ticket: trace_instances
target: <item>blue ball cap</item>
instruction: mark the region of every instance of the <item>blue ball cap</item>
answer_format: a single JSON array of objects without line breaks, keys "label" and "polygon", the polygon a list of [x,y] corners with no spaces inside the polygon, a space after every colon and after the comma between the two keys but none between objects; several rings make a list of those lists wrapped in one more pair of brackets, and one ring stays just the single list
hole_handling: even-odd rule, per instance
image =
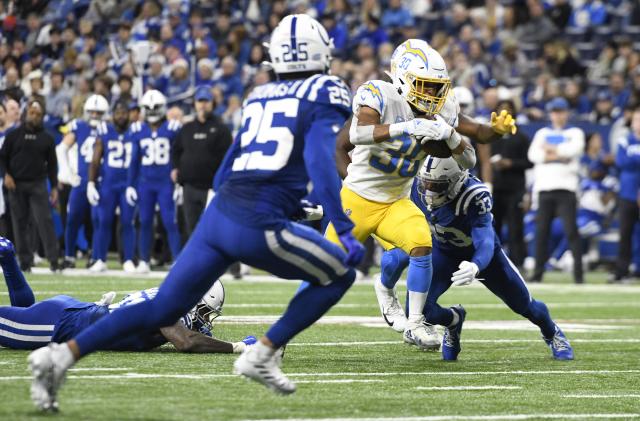
[{"label": "blue ball cap", "polygon": [[210,90],[210,88],[211,87],[202,85],[197,87],[195,93],[194,97],[196,101],[213,101],[213,96]]},{"label": "blue ball cap", "polygon": [[565,98],[561,97],[556,97],[549,102],[546,107],[547,111],[565,111],[569,109],[569,104],[567,100]]}]

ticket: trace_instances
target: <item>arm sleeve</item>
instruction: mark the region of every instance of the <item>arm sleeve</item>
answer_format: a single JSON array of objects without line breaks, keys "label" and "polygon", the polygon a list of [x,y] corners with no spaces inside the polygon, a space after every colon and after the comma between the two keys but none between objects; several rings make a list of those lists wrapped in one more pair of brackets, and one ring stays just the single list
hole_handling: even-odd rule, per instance
[{"label": "arm sleeve", "polygon": [[528,160],[534,164],[544,163],[545,159],[545,154],[542,148],[542,144],[545,142],[544,137],[543,129],[536,131],[533,139],[528,151]]},{"label": "arm sleeve", "polygon": [[491,208],[492,210],[492,199],[490,193],[485,189],[480,189],[480,192],[473,197],[468,206],[465,212],[471,223],[471,234],[475,252],[471,261],[476,264],[481,271],[487,267],[493,257],[495,244],[495,234],[492,223]]},{"label": "arm sleeve", "polygon": [[337,132],[334,128],[340,129],[348,116],[335,107],[322,106],[316,107],[309,119],[310,123],[307,128],[305,135],[304,158],[306,168],[313,185],[313,192],[315,196],[323,206],[326,214],[335,227],[337,233],[341,234],[351,230],[354,226],[350,219],[343,212],[339,191],[340,181],[335,162],[335,141]]},{"label": "arm sleeve", "polygon": [[571,130],[571,134],[569,140],[558,145],[557,149],[557,153],[560,158],[566,158],[571,159],[576,158],[582,155],[584,151],[585,143],[585,138],[584,133],[581,129],[575,128]]},{"label": "arm sleeve", "polygon": [[58,171],[58,166],[56,150],[55,142],[54,138],[50,135],[46,134],[49,143],[48,150],[47,163],[47,167],[48,177],[51,184],[52,188],[56,187],[58,183],[57,175]]}]

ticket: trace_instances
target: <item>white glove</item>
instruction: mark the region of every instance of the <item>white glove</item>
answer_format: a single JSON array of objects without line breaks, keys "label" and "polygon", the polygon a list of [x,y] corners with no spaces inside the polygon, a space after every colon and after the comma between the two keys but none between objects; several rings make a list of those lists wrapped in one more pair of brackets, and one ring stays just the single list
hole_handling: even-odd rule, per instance
[{"label": "white glove", "polygon": [[406,122],[393,124],[390,127],[390,133],[393,137],[394,132],[399,129],[405,134],[415,137],[421,144],[427,141],[434,140],[447,140],[451,135],[453,128],[444,121],[440,116],[436,116],[436,120],[430,120],[422,118],[417,118]]},{"label": "white glove", "polygon": [[215,191],[214,193],[213,189],[209,189],[207,193],[206,201],[206,205],[207,207],[215,195]]},{"label": "white glove", "polygon": [[177,205],[182,205],[183,203],[183,187],[178,184],[176,184],[174,188],[173,197],[174,203]]},{"label": "white glove", "polygon": [[114,291],[109,291],[102,295],[101,299],[100,300],[95,302],[96,305],[101,306],[108,306],[112,304],[116,296],[116,292]]},{"label": "white glove", "polygon": [[479,272],[479,268],[475,263],[467,261],[462,261],[459,265],[459,270],[453,273],[451,279],[453,286],[464,286],[469,284],[475,280],[476,276]]},{"label": "white glove", "polygon": [[100,195],[95,185],[95,182],[94,182],[89,181],[87,185],[87,198],[90,204],[94,207],[98,205],[100,199]]},{"label": "white glove", "polygon": [[73,187],[76,187],[80,185],[81,183],[81,177],[77,174],[69,174],[68,179],[67,179],[69,184]]},{"label": "white glove", "polygon": [[133,207],[134,205],[135,207],[138,198],[137,193],[135,188],[130,186],[126,188],[125,195],[126,200],[129,205]]},{"label": "white glove", "polygon": [[306,215],[304,219],[306,221],[312,221],[321,220],[324,215],[323,210],[323,206],[319,204],[315,204],[309,201],[305,200],[301,200],[302,209]]}]

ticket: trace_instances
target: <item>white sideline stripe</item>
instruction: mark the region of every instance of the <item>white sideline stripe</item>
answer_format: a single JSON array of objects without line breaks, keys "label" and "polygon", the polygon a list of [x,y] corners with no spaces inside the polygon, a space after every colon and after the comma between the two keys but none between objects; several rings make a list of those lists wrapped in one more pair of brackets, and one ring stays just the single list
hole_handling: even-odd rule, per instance
[{"label": "white sideline stripe", "polygon": [[[517,370],[513,371],[493,371],[457,372],[453,371],[445,372],[365,372],[342,373],[338,372],[332,373],[327,372],[321,373],[286,373],[290,377],[383,377],[413,375],[438,376],[475,376],[498,375],[528,375],[551,374],[571,375],[614,374],[639,374],[640,370],[546,370],[524,371]],[[177,379],[200,380],[239,377],[234,374],[175,374],[141,373],[129,372],[124,374],[85,375],[81,376],[75,375],[67,376],[71,379],[85,379],[89,380],[102,379],[106,380],[137,379],[151,379],[164,378]],[[0,381],[25,380],[31,380],[31,376],[0,376]]]},{"label": "white sideline stripe", "polygon": [[333,384],[338,383],[379,383],[385,381],[378,379],[336,379],[334,380],[297,380],[296,382],[297,384],[312,383],[329,383]]},{"label": "white sideline stripe", "polygon": [[439,387],[435,386],[433,387],[419,386],[414,388],[417,390],[432,391],[454,391],[479,390],[477,391],[486,390],[518,390],[523,388],[520,386],[443,386]]},{"label": "white sideline stripe", "polygon": [[623,413],[581,414],[570,413],[566,414],[507,414],[485,415],[455,415],[414,417],[372,418],[349,418],[345,417],[335,418],[298,418],[276,419],[253,419],[244,421],[336,421],[340,420],[345,421],[439,421],[482,421],[505,420],[553,419],[624,419],[639,418],[640,414],[634,413]]},{"label": "white sideline stripe", "polygon": [[[334,342],[293,342],[288,344],[287,346],[317,346],[321,347],[326,346],[372,346],[397,344],[401,342],[398,340],[388,340],[386,341],[370,341]],[[542,340],[524,339],[462,339],[463,343],[491,344],[530,343],[540,343]],[[571,344],[572,343],[640,343],[640,339],[633,339],[630,338],[626,339],[570,339]]]},{"label": "white sideline stripe", "polygon": [[111,371],[125,371],[133,369],[131,368],[118,368],[98,367],[89,367],[85,368],[71,368],[67,371],[76,372],[85,372],[100,371],[104,371],[106,372]]},{"label": "white sideline stripe", "polygon": [[562,395],[563,398],[579,398],[594,399],[603,398],[607,399],[612,398],[640,398],[640,394],[610,394],[604,395],[592,394],[588,395],[572,394]]},{"label": "white sideline stripe", "polygon": [[17,329],[33,331],[53,331],[56,325],[46,325],[26,324],[15,322],[2,317],[0,317],[0,324]]},{"label": "white sideline stripe", "polygon": [[25,335],[15,333],[0,329],[0,336],[7,338],[23,341],[30,342],[38,342],[47,343],[51,342],[52,335],[45,336],[41,336]]}]

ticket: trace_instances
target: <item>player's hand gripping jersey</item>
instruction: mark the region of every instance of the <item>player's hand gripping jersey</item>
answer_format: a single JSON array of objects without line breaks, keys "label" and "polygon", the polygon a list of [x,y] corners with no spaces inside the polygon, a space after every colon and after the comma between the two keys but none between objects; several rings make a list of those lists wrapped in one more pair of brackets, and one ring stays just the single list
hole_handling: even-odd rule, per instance
[{"label": "player's hand gripping jersey", "polygon": [[[378,202],[390,203],[409,196],[413,178],[418,172],[426,155],[420,144],[413,136],[402,135],[389,140],[369,145],[356,145],[352,153],[345,184],[350,190],[367,199]],[[360,86],[353,99],[353,114],[357,115],[361,107],[369,107],[380,113],[380,124],[391,124],[415,119],[413,110],[405,98],[400,95],[391,83],[379,80],[371,80]],[[451,127],[457,127],[459,110],[459,106],[453,93],[450,92],[439,114]]]}]

